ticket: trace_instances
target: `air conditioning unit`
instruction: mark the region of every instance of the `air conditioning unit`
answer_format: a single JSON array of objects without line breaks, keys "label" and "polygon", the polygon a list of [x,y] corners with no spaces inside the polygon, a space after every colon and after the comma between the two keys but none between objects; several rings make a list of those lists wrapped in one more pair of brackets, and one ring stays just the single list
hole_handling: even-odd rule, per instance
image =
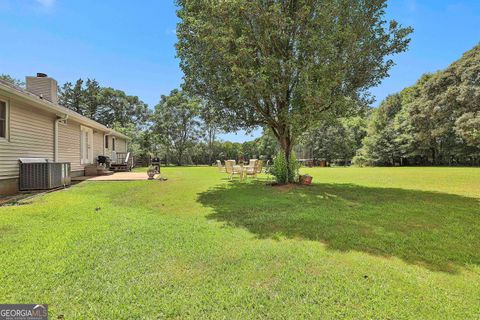
[{"label": "air conditioning unit", "polygon": [[70,185],[71,181],[70,172],[70,163],[57,163],[49,162],[45,159],[22,158],[20,161],[20,170],[19,189],[23,191],[32,190],[47,190]]}]

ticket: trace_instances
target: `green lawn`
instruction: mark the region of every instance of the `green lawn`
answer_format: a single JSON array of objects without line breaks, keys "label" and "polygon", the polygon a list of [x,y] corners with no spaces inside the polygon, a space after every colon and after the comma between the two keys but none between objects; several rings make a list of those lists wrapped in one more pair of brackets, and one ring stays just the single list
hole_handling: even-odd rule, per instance
[{"label": "green lawn", "polygon": [[111,319],[204,318],[247,319],[251,318],[378,319],[480,319],[480,168],[316,168],[303,171],[314,175],[314,186],[289,189],[266,186],[264,181],[230,182],[214,168],[205,167],[162,168],[169,181],[103,182],[85,182],[66,190],[42,196],[22,205],[0,208],[0,303],[48,303],[52,320],[62,313],[66,319],[85,318]]}]

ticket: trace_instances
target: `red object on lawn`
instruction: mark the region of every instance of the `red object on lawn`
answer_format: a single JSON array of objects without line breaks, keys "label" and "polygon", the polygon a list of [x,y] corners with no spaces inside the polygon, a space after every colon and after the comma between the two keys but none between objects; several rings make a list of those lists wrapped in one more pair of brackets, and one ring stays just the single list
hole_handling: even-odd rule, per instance
[{"label": "red object on lawn", "polygon": [[311,185],[312,180],[312,176],[308,175],[304,175],[303,178],[303,184],[307,185]]}]

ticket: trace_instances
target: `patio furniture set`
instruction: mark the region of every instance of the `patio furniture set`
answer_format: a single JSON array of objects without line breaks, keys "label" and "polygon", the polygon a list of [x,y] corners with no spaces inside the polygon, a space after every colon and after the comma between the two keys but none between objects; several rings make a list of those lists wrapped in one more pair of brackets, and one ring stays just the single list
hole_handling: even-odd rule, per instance
[{"label": "patio furniture set", "polygon": [[225,160],[225,165],[223,166],[220,160],[217,160],[217,165],[220,172],[223,172],[229,175],[229,179],[232,180],[235,175],[239,175],[240,181],[247,177],[252,177],[256,178],[258,174],[262,173],[264,169],[264,164],[263,160],[254,159],[250,159],[248,165],[241,163],[237,165],[235,160]]}]

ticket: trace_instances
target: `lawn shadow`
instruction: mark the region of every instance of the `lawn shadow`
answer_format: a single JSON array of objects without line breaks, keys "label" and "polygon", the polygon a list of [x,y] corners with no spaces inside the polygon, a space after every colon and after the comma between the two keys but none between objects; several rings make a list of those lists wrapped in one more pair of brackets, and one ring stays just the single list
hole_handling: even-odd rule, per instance
[{"label": "lawn shadow", "polygon": [[331,250],[348,251],[354,250],[387,257],[397,257],[409,263],[424,266],[430,270],[456,273],[461,268],[469,268],[480,264],[480,203],[478,199],[440,193],[412,190],[385,188],[372,188],[349,184],[316,184],[309,187],[296,187],[292,189],[279,189],[260,183],[250,183],[230,182],[199,194],[198,201],[214,210],[207,218],[225,222],[232,226],[245,228],[260,238],[288,238],[303,239],[322,242]]}]

